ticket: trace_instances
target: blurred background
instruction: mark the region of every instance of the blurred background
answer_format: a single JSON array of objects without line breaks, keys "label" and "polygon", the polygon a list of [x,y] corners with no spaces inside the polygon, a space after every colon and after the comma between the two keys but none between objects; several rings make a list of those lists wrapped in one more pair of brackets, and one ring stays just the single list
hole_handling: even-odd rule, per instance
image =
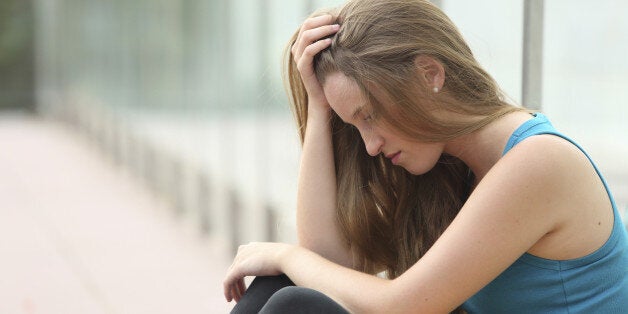
[{"label": "blurred background", "polygon": [[[295,241],[294,207],[300,146],[281,80],[281,56],[286,42],[304,18],[316,8],[336,6],[344,0],[4,0],[0,2],[0,192],[0,313],[224,313],[231,307],[221,299],[221,282],[237,244],[252,241]],[[539,108],[551,118],[557,128],[581,143],[601,168],[623,212],[628,205],[628,88],[628,21],[623,16],[628,10],[628,2],[620,0],[578,1],[565,0],[531,1],[541,5],[533,20],[525,20],[525,0],[435,0],[458,26],[479,60],[497,80],[514,102]],[[524,32],[531,24],[539,56],[525,63]],[[536,76],[526,76],[526,66],[536,69]],[[534,86],[529,97],[525,84]]]}]

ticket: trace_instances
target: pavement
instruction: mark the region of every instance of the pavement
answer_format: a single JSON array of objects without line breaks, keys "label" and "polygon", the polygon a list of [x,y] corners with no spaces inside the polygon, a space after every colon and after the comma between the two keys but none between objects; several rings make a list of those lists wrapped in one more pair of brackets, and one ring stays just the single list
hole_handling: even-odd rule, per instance
[{"label": "pavement", "polygon": [[227,313],[232,306],[222,298],[221,281],[230,262],[228,250],[223,242],[201,234],[176,217],[165,202],[151,192],[135,178],[114,165],[85,138],[66,125],[21,114],[0,115],[0,313]]}]

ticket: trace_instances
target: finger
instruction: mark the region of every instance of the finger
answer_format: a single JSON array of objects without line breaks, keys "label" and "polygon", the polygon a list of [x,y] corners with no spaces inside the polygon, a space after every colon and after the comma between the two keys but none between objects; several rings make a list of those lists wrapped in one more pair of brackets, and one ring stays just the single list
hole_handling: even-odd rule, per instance
[{"label": "finger", "polygon": [[231,302],[233,299],[233,295],[231,291],[232,290],[231,287],[227,281],[226,281],[224,282],[223,283],[223,291],[225,298],[228,301],[226,302]]},{"label": "finger", "polygon": [[302,36],[296,44],[296,48],[293,54],[294,60],[298,63],[301,58],[305,56],[303,54],[305,49],[314,43],[326,37],[328,37],[336,33],[340,28],[340,24],[333,24],[331,25],[327,25],[305,31]]},{"label": "finger", "polygon": [[233,292],[233,287],[235,286],[237,278],[233,269],[230,269],[227,274],[223,282],[223,292],[227,301],[230,302],[235,298],[235,294]]},{"label": "finger", "polygon": [[231,288],[231,292],[234,300],[237,302],[240,300],[240,293],[238,290],[237,281],[236,281],[234,282],[233,282],[230,288]]},{"label": "finger", "polygon": [[317,41],[321,39],[332,35],[337,32],[340,28],[340,24],[333,24],[331,25],[326,25],[322,26],[312,29],[308,30],[303,33],[298,46],[297,53],[295,56],[297,59],[301,57],[303,52],[308,46]]},{"label": "finger", "polygon": [[323,14],[321,15],[309,18],[306,19],[303,24],[301,28],[304,29],[309,29],[332,23],[334,19],[334,16],[330,14]]},{"label": "finger", "polygon": [[313,18],[312,18],[305,21],[302,26],[292,48],[292,52],[294,56],[300,57],[302,53],[306,46],[319,39],[323,37],[331,34],[336,31],[321,35],[317,37],[309,32],[316,29],[323,29],[323,34],[325,31],[325,29],[330,30],[329,26],[332,24],[334,17],[330,15],[325,15]]},{"label": "finger", "polygon": [[232,286],[232,293],[236,302],[239,302],[241,298],[241,296],[238,290],[238,289],[237,285],[233,285],[235,286]]},{"label": "finger", "polygon": [[245,284],[244,279],[240,279],[237,283],[238,288],[239,288],[240,295],[242,298],[246,292],[246,288]]},{"label": "finger", "polygon": [[234,290],[237,296],[236,299],[237,303],[243,297],[245,292],[245,288],[242,287],[243,279],[239,279],[234,285]]},{"label": "finger", "polygon": [[315,28],[332,23],[334,17],[332,15],[328,14],[323,14],[325,15],[322,15],[306,19],[303,23],[301,27],[297,36],[297,43],[303,32],[310,29]]},{"label": "finger", "polygon": [[232,301],[231,292],[230,294],[230,289],[224,286],[223,287],[223,294],[227,302],[231,302]]},{"label": "finger", "polygon": [[298,60],[297,64],[297,68],[304,78],[313,74],[312,71],[313,61],[313,57],[321,51],[326,48],[330,45],[332,41],[329,37],[315,42],[307,47],[303,52],[302,57]]}]

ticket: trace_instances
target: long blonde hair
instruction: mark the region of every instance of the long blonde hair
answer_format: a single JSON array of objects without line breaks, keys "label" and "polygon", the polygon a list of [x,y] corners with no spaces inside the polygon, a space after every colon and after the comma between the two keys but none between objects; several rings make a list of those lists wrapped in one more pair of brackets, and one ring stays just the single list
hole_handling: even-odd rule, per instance
[{"label": "long blonde hair", "polygon": [[[336,11],[329,11],[341,26],[330,46],[315,57],[314,66],[319,81],[323,82],[330,73],[340,72],[356,82],[368,100],[378,122],[396,127],[401,133],[419,141],[436,142],[450,140],[476,131],[502,116],[521,109],[506,102],[503,94],[491,76],[482,69],[455,26],[441,10],[425,0],[352,0]],[[395,278],[404,272],[423,256],[452,221],[468,197],[474,178],[467,165],[455,157],[443,155],[437,165],[426,174],[415,176],[392,164],[383,156],[369,157],[357,129],[345,124],[337,115],[332,114],[333,147],[337,182],[337,217],[342,233],[352,250],[358,269],[370,273],[385,270],[389,278]],[[290,50],[296,39],[297,31],[290,41],[285,52],[284,78],[302,141],[306,130],[308,98]],[[448,97],[436,97],[423,78],[418,76],[416,60],[417,56],[427,56],[435,59],[443,65],[446,77],[442,92]],[[442,109],[463,118],[447,119],[433,113]],[[383,104],[394,104],[395,115]],[[376,96],[372,90],[380,91]]]}]

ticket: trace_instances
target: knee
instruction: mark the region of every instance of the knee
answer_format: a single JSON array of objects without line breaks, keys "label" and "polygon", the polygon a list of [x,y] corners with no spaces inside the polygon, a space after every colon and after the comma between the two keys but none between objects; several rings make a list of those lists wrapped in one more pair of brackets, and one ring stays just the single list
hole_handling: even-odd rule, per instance
[{"label": "knee", "polygon": [[328,313],[346,313],[340,306],[331,299],[322,293],[311,289],[294,286],[283,288],[276,292],[268,301],[260,313],[317,313],[321,312]]},{"label": "knee", "polygon": [[262,312],[274,313],[289,312],[295,312],[297,309],[302,308],[304,302],[312,298],[312,290],[303,287],[289,286],[281,289],[272,295],[262,310]]}]

